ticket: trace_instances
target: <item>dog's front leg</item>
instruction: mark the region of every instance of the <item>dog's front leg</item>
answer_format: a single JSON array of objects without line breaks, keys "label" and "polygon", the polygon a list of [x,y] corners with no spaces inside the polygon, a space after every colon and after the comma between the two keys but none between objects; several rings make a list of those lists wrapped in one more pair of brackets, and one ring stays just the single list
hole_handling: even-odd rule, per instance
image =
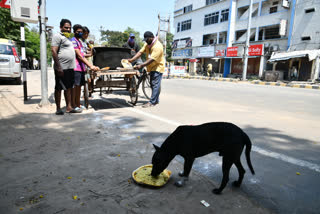
[{"label": "dog's front leg", "polygon": [[182,178],[182,179],[175,182],[175,184],[177,187],[181,187],[185,185],[185,184],[188,179],[188,177],[190,173],[193,163],[195,159],[194,158],[190,158],[190,159],[185,158],[184,167],[184,171],[179,173],[179,176],[183,177]]}]

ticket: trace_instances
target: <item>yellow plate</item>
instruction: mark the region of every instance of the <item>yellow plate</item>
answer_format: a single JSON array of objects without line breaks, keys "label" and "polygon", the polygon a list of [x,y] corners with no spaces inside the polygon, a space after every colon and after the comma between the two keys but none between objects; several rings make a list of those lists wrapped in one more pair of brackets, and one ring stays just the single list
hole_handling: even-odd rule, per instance
[{"label": "yellow plate", "polygon": [[132,172],[132,177],[134,180],[136,182],[143,185],[155,187],[159,187],[163,186],[168,182],[171,175],[171,171],[166,169],[156,178],[151,176],[152,164],[148,165],[145,165],[140,167]]},{"label": "yellow plate", "polygon": [[126,59],[122,59],[121,62],[122,66],[125,68],[132,68],[132,64]]}]

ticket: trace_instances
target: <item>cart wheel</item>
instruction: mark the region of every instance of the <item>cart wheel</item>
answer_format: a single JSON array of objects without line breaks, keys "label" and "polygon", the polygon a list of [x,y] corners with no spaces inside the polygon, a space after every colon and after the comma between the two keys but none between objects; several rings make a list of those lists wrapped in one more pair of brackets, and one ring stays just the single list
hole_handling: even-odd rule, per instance
[{"label": "cart wheel", "polygon": [[131,102],[133,105],[137,105],[136,104],[138,100],[138,92],[137,87],[136,78],[134,75],[131,79],[130,77],[130,85],[129,92],[131,100]]},{"label": "cart wheel", "polygon": [[84,103],[87,110],[89,106],[89,93],[88,86],[88,82],[85,82],[84,89]]}]

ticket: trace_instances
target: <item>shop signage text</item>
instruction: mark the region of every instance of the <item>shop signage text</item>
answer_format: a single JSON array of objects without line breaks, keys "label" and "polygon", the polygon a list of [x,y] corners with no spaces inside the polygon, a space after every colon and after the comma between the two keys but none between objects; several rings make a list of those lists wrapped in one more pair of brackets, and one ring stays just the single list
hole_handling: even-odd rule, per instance
[{"label": "shop signage text", "polygon": [[172,55],[172,57],[179,58],[188,58],[192,57],[192,49],[184,49],[180,50],[173,50]]},{"label": "shop signage text", "polygon": [[185,75],[186,69],[186,67],[184,66],[171,66],[170,69],[170,74],[181,75]]},{"label": "shop signage text", "polygon": [[263,55],[264,46],[263,44],[259,44],[257,45],[253,45],[249,46],[249,56],[259,56]]},{"label": "shop signage text", "polygon": [[227,50],[227,57],[237,57],[238,53],[238,47],[228,47]]},{"label": "shop signage text", "polygon": [[209,46],[211,47],[203,47],[199,48],[198,57],[214,57],[214,52],[215,54],[214,50],[214,46]]},{"label": "shop signage text", "polygon": [[225,55],[225,49],[221,50],[216,50],[216,54],[214,54],[218,57],[224,57]]}]

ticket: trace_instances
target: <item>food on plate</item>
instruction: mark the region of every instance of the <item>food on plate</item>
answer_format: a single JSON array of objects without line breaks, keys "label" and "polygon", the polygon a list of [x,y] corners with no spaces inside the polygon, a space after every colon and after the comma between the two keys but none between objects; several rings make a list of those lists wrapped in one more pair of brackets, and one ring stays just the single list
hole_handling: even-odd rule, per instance
[{"label": "food on plate", "polygon": [[152,166],[153,165],[147,165],[140,167],[133,172],[132,175],[133,178],[137,183],[151,186],[160,187],[166,184],[168,181],[170,177],[171,173],[172,172],[168,170],[164,170],[159,176],[155,177],[151,176]]}]

